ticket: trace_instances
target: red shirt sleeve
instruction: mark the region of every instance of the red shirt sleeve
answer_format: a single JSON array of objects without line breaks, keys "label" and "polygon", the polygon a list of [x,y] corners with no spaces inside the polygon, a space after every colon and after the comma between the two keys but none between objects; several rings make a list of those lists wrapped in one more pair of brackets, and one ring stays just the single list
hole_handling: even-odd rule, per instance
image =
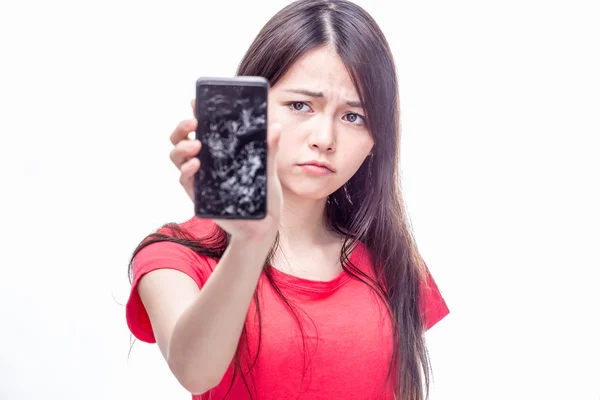
[{"label": "red shirt sleeve", "polygon": [[441,294],[437,285],[427,269],[427,277],[421,288],[421,311],[423,319],[425,331],[428,330],[450,313],[446,303]]},{"label": "red shirt sleeve", "polygon": [[138,252],[133,261],[133,274],[130,294],[126,306],[126,318],[129,329],[135,337],[144,342],[152,343],[156,342],[153,330],[146,310],[138,293],[137,286],[141,278],[146,274],[154,270],[165,268],[175,269],[186,274],[196,282],[199,288],[203,286],[214,267],[209,259],[180,244],[169,242],[157,242],[149,245]]}]

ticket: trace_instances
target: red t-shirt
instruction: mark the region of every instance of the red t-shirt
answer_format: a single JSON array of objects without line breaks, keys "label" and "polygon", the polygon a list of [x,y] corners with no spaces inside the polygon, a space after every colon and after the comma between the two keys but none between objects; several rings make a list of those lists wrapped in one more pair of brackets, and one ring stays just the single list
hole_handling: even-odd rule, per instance
[{"label": "red t-shirt", "polygon": [[[326,399],[393,399],[391,380],[386,384],[392,346],[390,321],[384,305],[368,286],[344,272],[331,281],[314,281],[292,276],[269,266],[277,284],[287,299],[292,301],[301,319],[305,337],[304,342],[296,320],[269,283],[263,272],[258,284],[262,330],[258,360],[247,380],[255,399],[286,399],[297,398],[309,400]],[[158,242],[150,245],[140,251],[134,259],[132,288],[126,308],[127,323],[133,335],[144,342],[156,343],[149,319],[137,291],[137,284],[143,275],[155,269],[166,268],[176,269],[189,275],[201,289],[219,260],[204,257],[181,245],[167,242]],[[422,310],[427,330],[450,312],[430,275],[422,297]],[[222,400],[229,388],[234,373],[231,365],[220,384],[205,394],[192,396],[193,400]],[[213,229],[214,222],[195,217],[179,226],[197,237],[204,237]],[[351,253],[350,260],[361,270],[373,277],[372,267],[366,247],[361,244]],[[253,355],[257,347],[258,329],[256,325],[256,308],[252,300],[246,324],[248,332],[248,343]],[[235,380],[227,399],[251,399],[239,375]]]}]

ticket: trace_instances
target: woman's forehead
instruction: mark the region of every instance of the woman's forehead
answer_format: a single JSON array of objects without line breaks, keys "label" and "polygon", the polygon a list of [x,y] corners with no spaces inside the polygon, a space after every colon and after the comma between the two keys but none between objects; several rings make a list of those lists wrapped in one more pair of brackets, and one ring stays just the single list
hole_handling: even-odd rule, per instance
[{"label": "woman's forehead", "polygon": [[321,47],[307,52],[296,61],[277,84],[277,87],[309,90],[315,92],[328,92],[333,91],[347,97],[352,100],[358,100],[358,95],[351,78],[344,63],[335,50],[329,47]]}]

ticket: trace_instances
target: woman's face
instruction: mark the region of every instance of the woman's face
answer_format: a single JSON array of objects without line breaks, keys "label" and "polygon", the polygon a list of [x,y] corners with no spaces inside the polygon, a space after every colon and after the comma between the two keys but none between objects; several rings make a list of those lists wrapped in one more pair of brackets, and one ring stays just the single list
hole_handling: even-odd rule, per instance
[{"label": "woman's face", "polygon": [[[342,60],[332,48],[325,47],[309,51],[296,61],[288,71],[269,92],[269,121],[281,123],[283,130],[279,141],[278,164],[278,174],[284,191],[289,191],[299,196],[316,200],[325,198],[343,185],[354,175],[370,152],[375,142],[364,124],[364,111],[360,104],[358,94]],[[313,163],[322,163],[329,167],[325,168],[309,165]]]}]

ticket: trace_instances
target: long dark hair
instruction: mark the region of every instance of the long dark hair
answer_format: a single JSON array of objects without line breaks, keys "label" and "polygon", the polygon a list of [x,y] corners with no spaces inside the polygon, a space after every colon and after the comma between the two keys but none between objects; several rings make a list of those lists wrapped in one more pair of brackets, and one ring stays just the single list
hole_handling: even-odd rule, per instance
[{"label": "long dark hair", "polygon": [[[395,377],[396,397],[405,400],[421,400],[429,396],[430,367],[424,336],[424,325],[419,308],[421,288],[425,281],[426,267],[418,251],[402,195],[399,170],[400,130],[398,85],[395,66],[388,43],[378,26],[371,16],[359,6],[344,0],[301,0],[288,5],[267,22],[257,36],[240,63],[237,75],[264,76],[273,87],[298,58],[311,49],[328,45],[334,47],[346,66],[359,94],[364,107],[366,124],[374,139],[373,153],[345,185],[329,196],[326,207],[327,222],[331,228],[345,237],[340,256],[341,263],[346,272],[370,287],[386,303],[393,329],[393,349],[388,378]],[[220,227],[211,238],[201,240],[184,231],[176,224],[167,224],[173,235],[155,233],[147,237],[135,250],[129,265],[130,279],[134,256],[147,245],[162,241],[176,242],[208,257],[220,258],[230,238]],[[359,241],[365,244],[371,255],[375,272],[374,279],[349,262],[349,255]],[[234,360],[234,378],[242,369],[242,348],[247,333],[244,329]],[[268,280],[296,317],[300,326],[299,314],[279,289],[269,271],[266,267],[264,272]],[[258,293],[253,296],[258,318],[259,336],[257,355],[260,348],[260,311]],[[265,264],[269,265],[278,245],[277,240]],[[249,385],[242,373],[242,378],[252,398]]]}]

